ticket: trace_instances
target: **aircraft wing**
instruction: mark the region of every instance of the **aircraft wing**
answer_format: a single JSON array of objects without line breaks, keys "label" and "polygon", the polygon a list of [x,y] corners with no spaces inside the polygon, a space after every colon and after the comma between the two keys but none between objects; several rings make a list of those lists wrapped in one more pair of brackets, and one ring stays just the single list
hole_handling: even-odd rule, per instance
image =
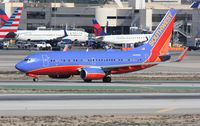
[{"label": "aircraft wing", "polygon": [[116,65],[106,66],[102,66],[102,70],[103,69],[106,71],[114,69],[128,67],[139,66],[143,66],[156,65],[166,63],[181,62],[185,56],[188,50],[188,48],[187,48],[180,54],[179,58],[175,59],[177,60],[171,61],[157,62],[152,62],[142,63],[130,64]]},{"label": "aircraft wing", "polygon": [[99,42],[101,42],[104,38],[104,36],[98,36],[94,38]]},{"label": "aircraft wing", "polygon": [[102,66],[101,68],[106,71],[107,71],[120,68],[130,67],[139,66],[143,66],[156,65],[162,62],[151,62],[149,63],[144,63],[132,64],[128,64],[118,65],[106,66]]}]

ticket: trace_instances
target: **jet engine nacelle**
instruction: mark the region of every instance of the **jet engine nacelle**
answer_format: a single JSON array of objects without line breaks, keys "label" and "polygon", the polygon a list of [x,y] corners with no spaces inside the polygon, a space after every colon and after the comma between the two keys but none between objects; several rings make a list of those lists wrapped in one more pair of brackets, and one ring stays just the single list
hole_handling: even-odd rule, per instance
[{"label": "jet engine nacelle", "polygon": [[83,68],[80,73],[80,77],[84,80],[96,80],[103,79],[105,77],[105,73],[102,69],[98,68]]},{"label": "jet engine nacelle", "polygon": [[70,75],[48,75],[50,78],[55,79],[66,79],[72,76]]}]

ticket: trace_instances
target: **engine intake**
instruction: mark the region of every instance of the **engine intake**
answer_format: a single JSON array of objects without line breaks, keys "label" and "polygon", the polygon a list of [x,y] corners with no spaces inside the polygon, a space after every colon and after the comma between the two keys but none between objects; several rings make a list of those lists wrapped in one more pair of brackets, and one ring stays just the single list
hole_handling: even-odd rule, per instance
[{"label": "engine intake", "polygon": [[102,69],[98,68],[83,68],[80,73],[80,77],[84,80],[96,80],[103,79],[105,77],[105,73]]}]

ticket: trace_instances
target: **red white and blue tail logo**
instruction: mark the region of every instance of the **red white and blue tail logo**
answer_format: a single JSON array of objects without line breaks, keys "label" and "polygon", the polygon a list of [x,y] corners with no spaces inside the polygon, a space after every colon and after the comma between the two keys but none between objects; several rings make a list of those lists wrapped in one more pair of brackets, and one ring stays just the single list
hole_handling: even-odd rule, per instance
[{"label": "red white and blue tail logo", "polygon": [[9,38],[11,37],[7,34],[9,33],[15,33],[17,30],[19,26],[19,22],[21,17],[22,11],[22,7],[18,7],[14,12],[12,15],[4,25],[4,26],[0,28],[0,39]]},{"label": "red white and blue tail logo", "polygon": [[1,22],[1,26],[5,26],[4,25],[8,20],[9,19],[7,15],[4,10],[1,10],[0,8],[0,16]]}]

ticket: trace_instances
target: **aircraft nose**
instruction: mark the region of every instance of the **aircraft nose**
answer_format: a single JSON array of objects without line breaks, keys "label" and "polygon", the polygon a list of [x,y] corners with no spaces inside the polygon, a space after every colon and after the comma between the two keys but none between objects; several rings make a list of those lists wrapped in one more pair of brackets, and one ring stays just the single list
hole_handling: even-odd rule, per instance
[{"label": "aircraft nose", "polygon": [[25,72],[23,65],[23,64],[24,63],[20,62],[16,64],[15,67],[16,69],[22,72]]}]

